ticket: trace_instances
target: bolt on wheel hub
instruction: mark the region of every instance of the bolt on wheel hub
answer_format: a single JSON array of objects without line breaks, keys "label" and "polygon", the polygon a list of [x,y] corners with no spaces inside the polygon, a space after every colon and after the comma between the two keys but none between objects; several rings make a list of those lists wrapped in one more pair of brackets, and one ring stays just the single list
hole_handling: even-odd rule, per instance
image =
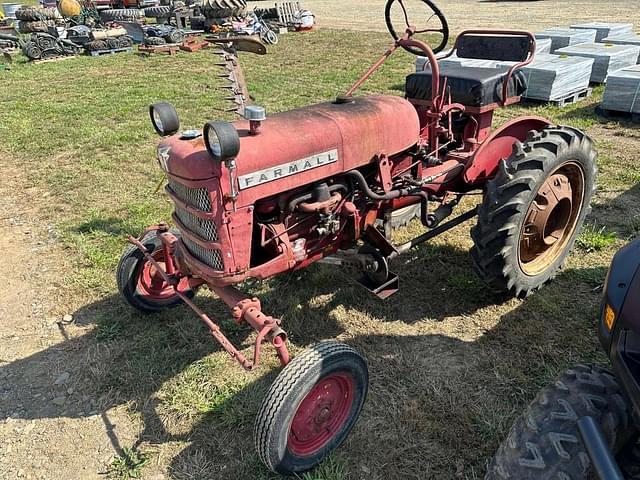
[{"label": "bolt on wheel hub", "polygon": [[525,216],[521,233],[519,249],[520,267],[526,275],[537,275],[550,266],[560,255],[574,233],[581,208],[584,189],[584,176],[580,167],[572,161],[560,167],[545,180],[538,190]]},{"label": "bolt on wheel hub", "polygon": [[307,456],[315,454],[331,440],[342,428],[348,417],[355,396],[353,379],[347,373],[336,373],[326,377],[315,385],[300,404],[291,424],[288,445],[291,452],[299,456]]}]

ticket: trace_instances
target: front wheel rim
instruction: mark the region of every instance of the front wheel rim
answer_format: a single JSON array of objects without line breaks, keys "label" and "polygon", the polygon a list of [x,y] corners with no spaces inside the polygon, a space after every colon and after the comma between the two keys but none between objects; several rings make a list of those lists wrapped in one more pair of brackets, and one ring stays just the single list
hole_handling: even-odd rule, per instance
[{"label": "front wheel rim", "polygon": [[343,372],[332,374],[320,380],[305,397],[298,408],[290,426],[287,444],[289,450],[295,455],[301,457],[307,457],[316,454],[341,432],[349,417],[355,397],[355,383],[352,376]]},{"label": "front wheel rim", "polygon": [[529,276],[535,276],[541,274],[560,258],[573,237],[577,227],[584,199],[585,185],[585,178],[583,169],[576,161],[570,161],[565,163],[554,170],[545,180],[536,193],[525,215],[521,229],[519,245],[519,264],[522,271]]},{"label": "front wheel rim", "polygon": [[[145,259],[138,276],[137,291],[143,296],[149,299],[159,301],[167,300],[177,296],[173,286],[165,282],[163,278],[153,265],[153,264]],[[166,269],[164,254],[162,249],[152,253],[152,256],[162,269]],[[188,281],[184,278],[178,283],[178,290],[183,291],[188,285]]]}]

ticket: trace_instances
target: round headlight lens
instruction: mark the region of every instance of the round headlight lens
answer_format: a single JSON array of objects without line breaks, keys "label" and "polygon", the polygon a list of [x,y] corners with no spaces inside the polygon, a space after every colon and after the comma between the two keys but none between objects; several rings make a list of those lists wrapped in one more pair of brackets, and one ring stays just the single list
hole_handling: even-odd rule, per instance
[{"label": "round headlight lens", "polygon": [[149,112],[152,124],[156,132],[161,136],[166,136],[175,134],[180,129],[180,124],[178,114],[174,106],[166,102],[158,102],[160,103],[153,104],[149,106]]},{"label": "round headlight lens", "polygon": [[240,149],[240,138],[238,133],[234,126],[228,122],[210,121],[204,126],[203,133],[206,148],[210,154],[215,160],[224,161],[236,157]]}]

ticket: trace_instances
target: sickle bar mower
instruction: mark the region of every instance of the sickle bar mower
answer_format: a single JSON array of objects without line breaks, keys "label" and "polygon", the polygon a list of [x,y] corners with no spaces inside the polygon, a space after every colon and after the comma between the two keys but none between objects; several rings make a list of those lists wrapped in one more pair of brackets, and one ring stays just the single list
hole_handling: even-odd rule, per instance
[{"label": "sickle bar mower", "polygon": [[[564,262],[589,209],[595,178],[595,152],[588,136],[574,128],[555,125],[541,117],[520,117],[492,129],[494,110],[518,102],[527,82],[518,70],[533,60],[536,39],[526,31],[467,31],[459,35],[451,52],[463,57],[513,62],[509,69],[462,68],[439,65],[435,54],[447,45],[448,25],[441,11],[429,0],[421,0],[431,11],[427,18],[438,22],[437,28],[411,26],[403,0],[388,0],[385,18],[395,42],[352,88],[335,100],[270,116],[260,106],[244,106],[244,120],[234,122],[208,121],[202,130],[180,131],[177,111],[165,102],[149,107],[153,126],[163,138],[157,149],[158,163],[170,179],[165,190],[174,205],[171,230],[166,224],[149,228],[124,251],[117,273],[120,292],[129,304],[147,314],[186,303],[202,319],[220,345],[248,371],[258,364],[263,340],[271,343],[284,367],[270,388],[256,417],[255,442],[258,455],[270,470],[288,475],[312,468],[345,440],[360,414],[369,386],[366,360],[351,347],[334,341],[320,342],[290,360],[280,321],[263,313],[259,300],[244,295],[233,287],[247,278],[266,279],[283,272],[299,270],[319,261],[361,271],[366,287],[385,299],[398,289],[398,278],[389,271],[389,262],[413,247],[477,216],[471,235],[474,243],[471,256],[475,269],[491,288],[524,298],[551,280]],[[407,76],[405,98],[381,95],[353,96],[357,89],[400,47],[429,59],[426,70]],[[258,332],[252,361],[230,343],[215,322],[197,307],[192,299],[197,289],[206,286],[229,306],[235,322],[245,323]],[[402,245],[393,245],[389,228],[394,214],[409,206],[419,206],[425,233]],[[483,195],[481,204],[455,215],[462,197],[470,193]],[[443,36],[436,49],[418,38],[424,33]],[[395,30],[394,12],[400,10],[401,36]]]}]

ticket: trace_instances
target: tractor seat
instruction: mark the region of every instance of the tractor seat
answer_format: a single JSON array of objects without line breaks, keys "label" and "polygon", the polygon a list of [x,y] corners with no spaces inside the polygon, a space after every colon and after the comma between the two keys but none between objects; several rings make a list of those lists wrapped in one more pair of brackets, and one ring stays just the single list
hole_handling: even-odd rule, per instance
[{"label": "tractor seat", "polygon": [[[447,78],[447,90],[451,92],[453,102],[470,107],[482,107],[501,102],[503,93],[503,84],[507,77],[509,68],[489,68],[467,67],[452,65],[445,62],[440,64],[441,89],[444,84],[444,79]],[[410,74],[406,79],[405,93],[408,99],[432,100],[432,75],[431,70]],[[508,88],[508,97],[522,96],[527,87],[526,76],[520,71],[516,71],[511,78]]]}]

